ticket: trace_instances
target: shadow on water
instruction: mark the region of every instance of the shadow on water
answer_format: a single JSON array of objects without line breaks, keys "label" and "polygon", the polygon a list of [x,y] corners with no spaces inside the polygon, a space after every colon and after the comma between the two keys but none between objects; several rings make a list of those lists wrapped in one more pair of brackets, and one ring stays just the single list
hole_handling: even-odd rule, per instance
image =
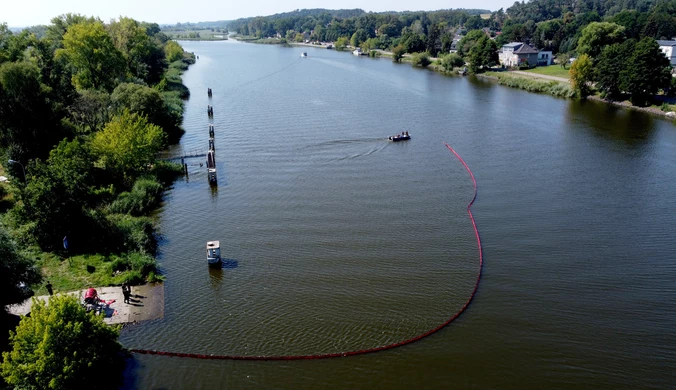
[{"label": "shadow on water", "polygon": [[615,106],[607,103],[585,100],[571,101],[566,112],[567,121],[573,127],[592,131],[596,135],[609,140],[619,141],[629,146],[641,146],[647,143],[654,133],[656,125],[656,119],[650,114],[630,109]]}]

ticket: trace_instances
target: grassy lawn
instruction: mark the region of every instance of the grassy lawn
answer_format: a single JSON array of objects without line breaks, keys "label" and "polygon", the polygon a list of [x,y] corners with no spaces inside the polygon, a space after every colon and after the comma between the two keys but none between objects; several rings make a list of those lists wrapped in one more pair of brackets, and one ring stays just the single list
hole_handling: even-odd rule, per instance
[{"label": "grassy lawn", "polygon": [[[49,280],[55,292],[73,291],[90,287],[100,287],[120,285],[128,280],[133,284],[139,284],[141,276],[141,268],[154,260],[137,258],[132,260],[123,256],[94,254],[70,256],[49,252],[43,252],[38,254],[34,254],[37,267],[41,269],[43,276],[43,283],[39,286],[32,286],[37,295],[47,295],[45,285]],[[136,276],[136,283],[129,278]]]},{"label": "grassy lawn", "polygon": [[569,69],[565,69],[558,65],[552,65],[548,66],[538,67],[531,69],[525,71],[527,72],[558,77],[569,78]]}]

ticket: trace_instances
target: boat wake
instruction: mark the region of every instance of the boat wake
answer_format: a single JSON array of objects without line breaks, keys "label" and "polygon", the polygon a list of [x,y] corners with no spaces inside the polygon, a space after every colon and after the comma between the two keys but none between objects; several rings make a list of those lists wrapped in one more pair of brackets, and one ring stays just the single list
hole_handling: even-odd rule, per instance
[{"label": "boat wake", "polygon": [[387,138],[362,138],[358,139],[333,140],[315,144],[307,145],[298,149],[301,152],[315,154],[321,158],[329,158],[324,162],[327,164],[342,161],[367,157],[383,149],[388,146]]}]

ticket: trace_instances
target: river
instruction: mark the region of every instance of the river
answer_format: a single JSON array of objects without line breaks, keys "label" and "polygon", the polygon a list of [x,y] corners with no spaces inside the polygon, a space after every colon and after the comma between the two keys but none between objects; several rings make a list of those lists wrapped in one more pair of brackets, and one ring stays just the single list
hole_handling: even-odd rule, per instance
[{"label": "river", "polygon": [[[219,186],[210,188],[201,159],[188,159],[189,174],[169,189],[159,215],[161,268],[165,276],[165,318],[125,329],[120,338],[125,347],[191,353],[237,355],[296,355],[331,353],[371,348],[411,338],[443,323],[461,308],[471,292],[480,267],[476,242],[466,208],[473,194],[471,178],[443,143],[447,142],[464,158],[478,181],[478,197],[472,209],[484,244],[484,269],[478,292],[468,310],[449,326],[421,341],[383,352],[352,357],[302,361],[220,361],[135,355],[126,370],[125,386],[142,389],[343,388],[611,389],[668,388],[676,384],[676,183],[676,127],[664,119],[595,102],[577,102],[512,89],[470,77],[447,77],[425,69],[328,50],[225,42],[181,42],[200,57],[182,77],[193,95],[186,103],[183,140],[170,153],[208,149],[207,104],[213,104]],[[220,240],[225,261],[223,269],[208,270],[204,248],[208,240]],[[411,133],[411,141],[392,143],[386,137],[404,131]]]}]

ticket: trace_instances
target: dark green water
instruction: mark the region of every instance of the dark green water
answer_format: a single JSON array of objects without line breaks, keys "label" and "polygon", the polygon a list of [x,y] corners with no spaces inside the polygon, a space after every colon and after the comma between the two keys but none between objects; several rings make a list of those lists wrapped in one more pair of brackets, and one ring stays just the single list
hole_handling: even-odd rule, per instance
[{"label": "dark green water", "polygon": [[[209,354],[268,355],[328,353],[369,348],[404,340],[437,326],[458,311],[470,294],[479,267],[476,240],[465,210],[472,195],[472,184],[464,168],[442,144],[447,141],[465,160],[476,176],[480,192],[473,208],[484,246],[485,268],[478,294],[467,312],[447,328],[417,343],[372,355],[316,361],[266,362],[212,361],[135,355],[127,372],[127,387],[146,389],[279,388],[356,388],[603,389],[668,388],[676,385],[676,213],[676,127],[661,119],[592,102],[575,102],[515,90],[471,78],[450,78],[428,71],[327,50],[242,44],[230,42],[183,42],[185,48],[201,57],[183,77],[193,95],[186,105],[185,136],[173,153],[208,148],[206,104],[214,105],[219,186],[210,190],[200,159],[190,160],[190,180],[179,180],[167,194],[161,214],[161,266],[166,276],[165,318],[124,330],[121,340],[126,347]],[[227,269],[208,270],[205,257],[205,241],[220,239]],[[412,141],[390,144],[386,136],[409,130]],[[210,104],[206,91],[209,86],[215,92]]]}]

